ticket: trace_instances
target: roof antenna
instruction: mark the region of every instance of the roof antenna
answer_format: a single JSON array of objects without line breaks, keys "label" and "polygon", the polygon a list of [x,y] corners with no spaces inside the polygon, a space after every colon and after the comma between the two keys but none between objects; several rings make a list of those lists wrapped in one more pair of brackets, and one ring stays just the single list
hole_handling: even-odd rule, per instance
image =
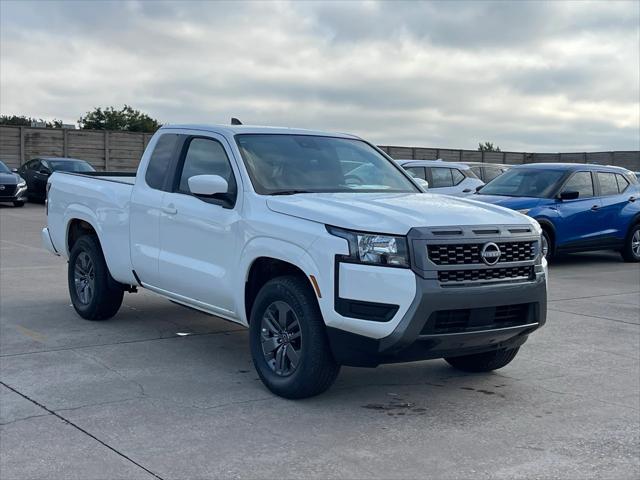
[{"label": "roof antenna", "polygon": [[231,125],[242,125],[242,123],[238,118],[232,117],[231,120]]}]

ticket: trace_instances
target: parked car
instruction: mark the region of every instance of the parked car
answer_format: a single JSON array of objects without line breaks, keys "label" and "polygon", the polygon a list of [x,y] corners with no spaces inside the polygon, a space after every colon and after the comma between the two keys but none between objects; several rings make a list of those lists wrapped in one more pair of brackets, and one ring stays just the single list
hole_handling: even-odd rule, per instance
[{"label": "parked car", "polygon": [[633,173],[623,168],[582,164],[543,163],[515,166],[483,187],[474,198],[481,201],[514,209],[535,218],[543,229],[543,250],[547,258],[562,253],[609,249],[618,250],[626,261],[640,262],[640,189],[638,181]]},{"label": "parked car", "polygon": [[485,183],[487,183],[491,181],[505,172],[510,168],[510,165],[478,162],[460,162],[469,166],[474,174],[479,178]]},{"label": "parked car", "polygon": [[472,171],[470,167],[462,163],[444,162],[440,160],[431,161],[421,160],[402,160],[396,160],[409,174],[418,179],[425,180],[428,184],[429,192],[458,196],[474,193],[477,187],[484,185],[484,182],[477,177]]},{"label": "parked car", "polygon": [[22,207],[26,200],[27,185],[24,179],[14,171],[11,170],[0,160],[0,202],[14,203],[12,204],[17,207]]},{"label": "parked car", "polygon": [[46,186],[49,176],[56,171],[60,171],[80,173],[92,172],[96,170],[86,161],[72,158],[52,157],[39,157],[31,160],[20,167],[17,171],[26,181],[28,189],[27,193],[29,200],[43,202],[46,198]]},{"label": "parked car", "polygon": [[[68,284],[72,305],[81,317],[92,320],[108,319],[117,313],[125,293],[143,287],[173,301],[249,327],[251,355],[258,374],[269,390],[288,398],[308,397],[326,390],[335,380],[341,365],[374,366],[383,363],[444,357],[454,368],[483,373],[509,364],[530,333],[546,323],[546,262],[540,254],[541,232],[539,224],[527,216],[487,204],[422,192],[410,175],[374,146],[354,136],[295,129],[241,126],[171,126],[159,128],[150,141],[135,176],[115,176],[108,173],[70,174],[58,171],[49,180],[47,227],[42,230],[43,245],[52,252],[68,259]],[[355,174],[352,162],[360,162],[364,175]]]}]

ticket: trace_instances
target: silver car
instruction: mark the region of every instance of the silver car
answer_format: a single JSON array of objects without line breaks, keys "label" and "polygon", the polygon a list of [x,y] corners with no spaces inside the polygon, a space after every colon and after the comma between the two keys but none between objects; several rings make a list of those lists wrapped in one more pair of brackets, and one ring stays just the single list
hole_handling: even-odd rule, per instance
[{"label": "silver car", "polygon": [[428,190],[432,193],[438,193],[456,196],[463,196],[474,193],[478,187],[485,183],[476,176],[468,165],[462,163],[446,162],[439,160],[432,161],[426,160],[403,160],[401,159],[396,162],[401,165],[408,173],[418,179],[425,180],[429,185]]}]

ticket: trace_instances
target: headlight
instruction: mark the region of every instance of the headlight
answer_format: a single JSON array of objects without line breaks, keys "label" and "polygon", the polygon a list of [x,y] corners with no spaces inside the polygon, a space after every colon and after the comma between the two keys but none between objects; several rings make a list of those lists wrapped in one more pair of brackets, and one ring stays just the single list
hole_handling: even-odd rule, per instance
[{"label": "headlight", "polygon": [[26,186],[26,182],[23,179],[23,181],[17,184],[17,188],[22,188]]},{"label": "headlight", "polygon": [[356,232],[334,227],[326,226],[329,233],[347,240],[349,245],[349,260],[365,264],[391,266],[409,268],[409,262],[407,242],[406,237],[383,234]]},{"label": "headlight", "polygon": [[521,210],[516,210],[520,213],[526,215],[528,215],[528,212],[531,210],[529,209],[519,209]]}]

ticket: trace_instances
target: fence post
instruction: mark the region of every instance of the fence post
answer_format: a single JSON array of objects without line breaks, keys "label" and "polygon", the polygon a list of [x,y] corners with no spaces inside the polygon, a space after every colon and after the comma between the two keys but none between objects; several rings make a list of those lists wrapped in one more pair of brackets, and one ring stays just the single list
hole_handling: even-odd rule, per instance
[{"label": "fence post", "polygon": [[107,171],[109,167],[109,151],[110,147],[109,136],[109,130],[105,130],[104,133],[104,170]]},{"label": "fence post", "polygon": [[68,130],[67,128],[63,128],[63,157],[68,157]]},{"label": "fence post", "polygon": [[25,162],[25,139],[24,128],[26,127],[21,126],[19,127],[20,139],[20,165],[23,165]]},{"label": "fence post", "polygon": [[505,164],[506,162],[506,152],[503,151],[502,154],[502,164]]},{"label": "fence post", "polygon": [[481,162],[484,163],[485,161],[485,154],[484,150],[481,150]]},{"label": "fence post", "polygon": [[417,148],[413,147],[411,149],[412,155],[411,153],[411,157],[414,161],[416,158],[416,149]]},{"label": "fence post", "polygon": [[436,150],[436,160],[440,158],[440,150],[438,147]]}]

